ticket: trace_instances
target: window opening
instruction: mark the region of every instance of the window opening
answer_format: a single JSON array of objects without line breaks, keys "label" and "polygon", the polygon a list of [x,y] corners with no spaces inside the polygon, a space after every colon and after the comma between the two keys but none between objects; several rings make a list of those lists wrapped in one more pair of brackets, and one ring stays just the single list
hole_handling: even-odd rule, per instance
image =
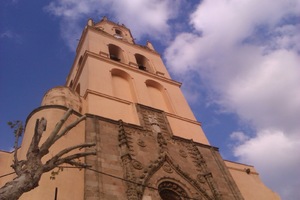
[{"label": "window opening", "polygon": [[111,44],[109,46],[109,51],[110,59],[116,61],[121,62],[122,60],[122,51],[118,46]]},{"label": "window opening", "polygon": [[136,61],[139,69],[145,71],[151,71],[150,66],[148,62],[147,58],[142,55],[138,54],[135,54]]},{"label": "window opening", "polygon": [[114,37],[118,39],[122,39],[122,32],[120,30],[116,29],[115,28],[115,33]]},{"label": "window opening", "polygon": [[119,35],[122,35],[122,32],[120,30],[116,29],[115,28],[115,33]]},{"label": "window opening", "polygon": [[142,65],[138,65],[139,69],[142,70],[146,71],[146,67]]},{"label": "window opening", "polygon": [[111,54],[110,55],[110,59],[112,59],[112,60],[120,62],[120,60],[117,55]]}]

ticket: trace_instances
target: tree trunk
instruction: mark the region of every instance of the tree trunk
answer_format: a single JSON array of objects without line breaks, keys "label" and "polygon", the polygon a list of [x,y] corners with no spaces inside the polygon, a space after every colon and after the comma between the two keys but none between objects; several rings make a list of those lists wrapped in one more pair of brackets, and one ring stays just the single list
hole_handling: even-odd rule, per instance
[{"label": "tree trunk", "polygon": [[28,172],[26,172],[15,178],[14,180],[7,183],[0,189],[0,200],[18,200],[20,196],[24,193],[29,191],[37,187],[42,174],[41,170],[35,172],[35,174],[31,174]]}]

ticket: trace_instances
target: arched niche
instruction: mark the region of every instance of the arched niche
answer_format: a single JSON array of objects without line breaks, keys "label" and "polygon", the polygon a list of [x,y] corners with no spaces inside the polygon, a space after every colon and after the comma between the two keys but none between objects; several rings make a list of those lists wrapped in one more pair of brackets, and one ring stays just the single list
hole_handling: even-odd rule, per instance
[{"label": "arched niche", "polygon": [[140,70],[151,72],[153,73],[153,71],[152,67],[151,67],[148,59],[144,56],[140,54],[135,54],[135,56],[136,62]]},{"label": "arched niche", "polygon": [[151,103],[153,107],[160,109],[166,112],[171,112],[170,106],[170,102],[168,100],[166,92],[163,86],[159,83],[155,81],[151,80],[148,80],[145,82],[147,87],[148,93],[150,97]]},{"label": "arched niche", "polygon": [[124,59],[123,50],[119,47],[113,44],[109,44],[108,46],[109,50],[109,53],[110,59],[115,61],[122,62],[124,63]]},{"label": "arched niche", "polygon": [[118,69],[112,69],[111,71],[112,79],[113,95],[118,98],[134,102],[136,98],[135,97],[132,81],[132,79],[129,74],[122,70]]}]

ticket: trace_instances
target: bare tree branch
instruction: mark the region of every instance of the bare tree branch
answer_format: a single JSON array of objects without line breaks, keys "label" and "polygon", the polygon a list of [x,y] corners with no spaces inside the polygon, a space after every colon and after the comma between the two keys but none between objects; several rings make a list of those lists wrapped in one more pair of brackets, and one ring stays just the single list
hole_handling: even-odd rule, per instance
[{"label": "bare tree branch", "polygon": [[19,148],[18,145],[19,139],[23,132],[23,125],[21,121],[17,121],[13,122],[9,122],[8,124],[11,128],[15,128],[17,125],[17,127],[14,131],[15,135],[14,150],[14,158],[13,163],[11,167],[14,169],[17,174],[20,173],[20,172],[22,165],[19,164],[18,157],[17,158],[18,148]]},{"label": "bare tree branch", "polygon": [[[70,161],[66,162],[66,163],[79,168],[79,169],[82,168],[88,168],[92,166],[88,165],[85,163],[73,161]],[[66,167],[61,167],[64,168]]]},{"label": "bare tree branch", "polygon": [[83,148],[95,146],[95,143],[83,143],[85,144],[81,144],[70,147],[63,150],[56,154],[55,157],[59,158],[65,154],[68,153],[73,150],[78,149],[79,149],[79,150]]},{"label": "bare tree branch", "polygon": [[44,165],[44,169],[42,169],[46,172],[47,172],[53,169],[57,166],[62,165],[60,164],[66,163],[70,164],[71,163],[75,163],[75,161],[73,161],[73,160],[84,157],[91,155],[95,155],[97,153],[95,152],[80,152],[82,153],[78,153],[62,158],[60,158],[56,160],[51,160],[53,161],[48,163],[48,162]]},{"label": "bare tree branch", "polygon": [[[58,153],[52,158],[48,160],[44,165],[42,162],[42,157],[49,153],[49,149],[53,144],[77,125],[87,117],[83,116],[79,118],[67,126],[63,129],[62,128],[64,124],[71,115],[73,111],[70,108],[63,116],[44,143],[40,146],[39,144],[43,133],[46,129],[46,119],[42,118],[37,120],[33,136],[28,150],[26,156],[26,160],[19,161],[17,158],[17,154],[18,140],[22,132],[23,128],[21,126],[15,132],[16,136],[14,160],[12,167],[16,171],[17,177],[13,180],[6,183],[0,190],[0,200],[17,200],[22,194],[31,190],[38,186],[38,184],[43,173],[50,171],[62,164],[68,164],[84,168],[89,167],[84,163],[76,160],[76,159],[83,158],[90,155],[95,155],[96,151],[92,150],[83,152],[75,153],[71,154],[73,150],[92,147],[96,145],[95,143],[86,143],[80,144],[65,148]],[[15,128],[15,124],[11,123],[10,126]],[[70,155],[64,156],[69,153]]]},{"label": "bare tree branch", "polygon": [[42,156],[43,154],[45,155],[47,154],[49,149],[54,142],[54,140],[58,133],[62,127],[63,125],[72,113],[73,110],[70,108],[64,115],[59,122],[58,122],[48,138],[47,139],[42,145],[40,149]]},{"label": "bare tree branch", "polygon": [[95,151],[87,152],[83,152],[75,154],[72,154],[78,156],[76,157],[71,157],[71,159],[67,157],[63,158],[60,158],[64,155],[68,153],[73,150],[77,149],[81,150],[79,149],[95,146],[95,143],[83,143],[85,144],[76,145],[65,149],[56,154],[56,155],[47,161],[44,166],[44,170],[47,171],[51,170],[57,166],[58,165],[63,164],[59,162],[61,161],[59,160],[70,160],[82,157],[89,155],[95,155],[96,153]]},{"label": "bare tree branch", "polygon": [[74,122],[72,123],[62,130],[60,134],[57,134],[54,140],[55,143],[58,139],[59,139],[66,134],[73,128],[82,121],[85,120],[86,116],[84,114],[83,116],[79,118]]}]

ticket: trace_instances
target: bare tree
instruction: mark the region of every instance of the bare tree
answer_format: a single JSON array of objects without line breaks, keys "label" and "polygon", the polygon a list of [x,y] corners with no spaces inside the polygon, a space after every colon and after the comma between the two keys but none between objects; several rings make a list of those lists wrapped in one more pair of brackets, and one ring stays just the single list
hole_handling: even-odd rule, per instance
[{"label": "bare tree", "polygon": [[73,109],[69,109],[57,124],[43,144],[39,145],[43,133],[46,129],[47,120],[43,118],[37,119],[32,140],[26,155],[26,160],[18,160],[17,154],[18,150],[18,140],[22,133],[23,127],[19,121],[13,124],[9,124],[13,127],[18,126],[15,129],[15,143],[14,160],[12,166],[17,176],[11,181],[6,183],[0,190],[0,200],[16,200],[24,193],[38,187],[42,174],[50,171],[62,164],[69,164],[77,167],[84,168],[89,167],[77,159],[91,155],[95,155],[96,151],[87,151],[71,154],[73,150],[95,146],[95,143],[86,143],[80,144],[63,149],[54,156],[43,163],[42,158],[49,153],[49,148],[58,140],[87,117],[84,115],[62,129],[63,125],[72,113]]}]

